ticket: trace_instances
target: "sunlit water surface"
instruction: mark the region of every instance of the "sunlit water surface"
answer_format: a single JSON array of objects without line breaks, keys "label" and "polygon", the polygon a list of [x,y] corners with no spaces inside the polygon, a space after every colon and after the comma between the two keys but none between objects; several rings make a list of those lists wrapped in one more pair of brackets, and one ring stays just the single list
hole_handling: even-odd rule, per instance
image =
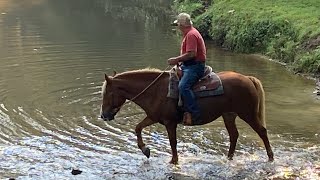
[{"label": "sunlit water surface", "polygon": [[[280,65],[255,56],[235,54],[214,47],[208,42],[208,63],[216,71],[231,70],[258,77],[263,83],[266,93],[266,112],[270,141],[275,154],[274,163],[267,162],[267,157],[262,142],[249,126],[239,119],[237,123],[240,135],[234,160],[228,161],[226,156],[229,144],[229,137],[221,119],[207,125],[198,127],[178,127],[178,138],[179,166],[170,165],[171,152],[165,128],[160,125],[154,125],[145,129],[143,133],[144,140],[151,150],[151,156],[148,160],[137,147],[134,128],[145,116],[142,110],[132,103],[125,105],[116,117],[115,121],[105,122],[98,118],[101,98],[101,86],[104,79],[104,73],[112,74],[113,70],[120,72],[148,67],[167,68],[166,59],[178,54],[180,38],[171,30],[169,25],[173,18],[168,1],[137,0],[133,1],[103,0],[88,1],[84,0],[0,0],[0,178],[5,179],[11,178],[22,179],[246,179],[320,179],[320,122],[319,100],[312,93],[314,89],[314,82],[291,74]],[[82,173],[75,176],[71,174],[71,169],[80,169]]]}]

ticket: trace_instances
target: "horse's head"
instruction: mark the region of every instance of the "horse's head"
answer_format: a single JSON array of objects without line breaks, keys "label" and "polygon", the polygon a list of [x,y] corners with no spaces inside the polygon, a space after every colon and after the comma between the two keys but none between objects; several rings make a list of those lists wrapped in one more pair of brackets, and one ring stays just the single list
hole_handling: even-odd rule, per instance
[{"label": "horse's head", "polygon": [[127,99],[121,96],[120,97],[119,91],[113,84],[113,79],[112,77],[108,77],[105,73],[105,81],[102,87],[102,99],[103,97],[100,114],[102,119],[104,120],[108,120],[109,121],[114,119],[114,117],[120,109],[126,100]]}]

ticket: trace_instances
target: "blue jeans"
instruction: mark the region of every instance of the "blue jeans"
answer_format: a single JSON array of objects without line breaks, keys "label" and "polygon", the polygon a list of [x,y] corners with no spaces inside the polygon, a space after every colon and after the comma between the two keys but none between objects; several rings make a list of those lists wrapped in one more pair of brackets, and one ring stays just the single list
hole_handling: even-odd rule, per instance
[{"label": "blue jeans", "polygon": [[183,75],[179,83],[179,91],[182,97],[184,103],[184,107],[185,111],[191,113],[192,117],[196,118],[200,116],[200,110],[196,102],[196,98],[194,93],[192,90],[193,85],[201,78],[204,74],[205,63],[198,63],[196,64],[187,66],[183,65],[181,66],[183,73]]}]

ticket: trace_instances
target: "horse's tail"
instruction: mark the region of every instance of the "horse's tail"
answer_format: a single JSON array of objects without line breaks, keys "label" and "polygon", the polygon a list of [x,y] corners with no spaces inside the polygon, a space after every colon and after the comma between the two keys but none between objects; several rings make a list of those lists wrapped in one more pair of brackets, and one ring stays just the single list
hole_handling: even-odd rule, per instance
[{"label": "horse's tail", "polygon": [[258,113],[258,117],[260,122],[262,126],[266,128],[265,113],[265,93],[262,84],[258,78],[251,76],[247,76],[253,83],[255,87],[257,90],[259,98]]}]

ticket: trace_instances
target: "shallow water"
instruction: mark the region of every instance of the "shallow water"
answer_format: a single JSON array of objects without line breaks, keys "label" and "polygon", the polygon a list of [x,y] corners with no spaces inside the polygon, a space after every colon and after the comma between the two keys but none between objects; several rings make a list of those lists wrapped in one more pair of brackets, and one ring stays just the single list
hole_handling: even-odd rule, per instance
[{"label": "shallow water", "polygon": [[[104,73],[112,74],[114,69],[119,72],[147,67],[156,67],[160,69],[167,67],[166,59],[177,54],[180,40],[169,26],[172,18],[167,1],[159,1],[137,0],[129,2],[124,1],[96,0],[92,1],[78,0],[31,0],[27,2],[15,0],[0,0],[0,161],[0,178],[5,179],[11,178],[22,179],[246,179],[320,179],[320,127],[319,123],[320,117],[319,101],[313,94],[315,82],[291,74],[282,66],[255,56],[231,53],[217,48],[208,43],[208,63],[215,71],[230,70],[258,77],[263,83],[266,93],[266,110],[267,124],[271,144],[275,154],[275,163],[267,162],[267,157],[261,140],[242,120],[236,120],[240,135],[234,160],[229,162],[226,157],[229,143],[228,136],[221,119],[207,125],[198,127],[178,127],[178,139],[179,165],[175,166],[169,164],[171,156],[167,133],[162,125],[154,125],[143,130],[143,139],[151,150],[151,156],[148,160],[137,147],[134,128],[145,115],[141,109],[132,103],[125,105],[116,117],[115,121],[105,122],[98,118],[101,98],[101,86],[104,79]],[[70,173],[73,168],[83,171],[80,175],[75,176]]]}]

